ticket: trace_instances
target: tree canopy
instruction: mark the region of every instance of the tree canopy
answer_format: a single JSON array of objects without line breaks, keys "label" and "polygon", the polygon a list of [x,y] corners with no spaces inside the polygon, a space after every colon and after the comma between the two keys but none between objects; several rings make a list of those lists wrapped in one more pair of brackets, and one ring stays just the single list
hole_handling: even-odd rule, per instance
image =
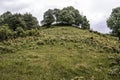
[{"label": "tree canopy", "polygon": [[44,13],[44,19],[41,23],[44,25],[49,26],[55,21],[53,13],[53,10],[50,9]]},{"label": "tree canopy", "polygon": [[120,40],[120,7],[118,7],[113,9],[111,14],[107,21],[107,23],[108,27],[112,30],[112,34],[119,37]]},{"label": "tree canopy", "polygon": [[33,17],[32,14],[28,13],[22,14],[19,13],[13,14],[10,12],[8,11],[6,12],[1,15],[0,16],[0,26],[7,25],[9,26],[9,28],[14,30],[18,28],[16,27],[22,27],[24,29],[29,29],[34,28],[39,26],[37,19],[38,18]]},{"label": "tree canopy", "polygon": [[52,9],[54,10],[51,9],[47,10],[44,14],[42,22],[41,20],[42,25],[47,26],[49,26],[53,24],[66,25],[70,25],[70,26],[74,25],[77,26],[81,26],[81,28],[85,29],[89,29],[90,27],[89,21],[87,20],[86,16],[81,15],[78,10],[71,6],[67,7],[66,7],[61,10],[59,9]]}]

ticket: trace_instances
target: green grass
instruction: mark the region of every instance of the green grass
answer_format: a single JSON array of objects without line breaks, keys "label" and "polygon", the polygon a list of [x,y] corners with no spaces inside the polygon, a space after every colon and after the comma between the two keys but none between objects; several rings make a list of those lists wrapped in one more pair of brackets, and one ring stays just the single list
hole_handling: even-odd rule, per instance
[{"label": "green grass", "polygon": [[[16,39],[9,40],[0,42],[0,80],[118,80],[120,79],[120,75],[118,74],[113,74],[119,72],[119,70],[115,71],[114,69],[120,69],[118,64],[119,64],[120,53],[119,42],[118,42],[116,37],[114,37],[93,32],[91,32],[87,30],[83,30],[71,27],[57,27],[53,28],[43,29],[38,32],[41,33],[37,36],[31,36],[22,38],[20,37]],[[117,61],[117,65],[113,65],[113,63],[116,63]]]}]

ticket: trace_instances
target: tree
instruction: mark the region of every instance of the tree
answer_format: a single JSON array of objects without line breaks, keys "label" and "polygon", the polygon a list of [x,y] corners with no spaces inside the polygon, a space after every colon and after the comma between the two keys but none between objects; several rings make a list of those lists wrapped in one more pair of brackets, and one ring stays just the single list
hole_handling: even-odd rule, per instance
[{"label": "tree", "polygon": [[4,13],[0,16],[0,24],[1,26],[9,23],[11,21],[9,19],[12,15],[12,13],[8,11]]},{"label": "tree", "polygon": [[80,26],[82,23],[82,19],[83,21],[82,17],[83,19],[82,14],[81,16],[78,10],[74,10],[74,14],[76,14],[74,16],[75,20],[75,24],[76,26]]},{"label": "tree", "polygon": [[88,20],[87,19],[85,15],[84,17],[83,15],[82,22],[81,28],[84,29],[90,29],[90,25]]},{"label": "tree", "polygon": [[59,20],[60,13],[60,9],[56,9],[56,7],[53,11],[53,15],[55,19],[56,24]]},{"label": "tree", "polygon": [[24,20],[26,25],[26,29],[30,29],[35,28],[39,26],[37,18],[32,16],[32,14],[28,13],[27,13],[23,15],[23,20]]},{"label": "tree", "polygon": [[21,14],[16,14],[12,15],[9,19],[9,22],[7,23],[10,28],[11,29],[16,30],[18,26],[19,27],[22,27],[24,30],[26,28],[26,24]]},{"label": "tree", "polygon": [[111,14],[107,21],[107,26],[112,30],[112,34],[119,37],[119,41],[120,39],[120,7],[115,8],[113,9]]},{"label": "tree", "polygon": [[68,24],[66,25],[71,25],[75,23],[75,21],[74,16],[75,16],[74,12],[74,8],[70,6],[70,7],[63,8],[60,13],[59,20],[59,22],[63,24],[63,25],[66,24],[64,25]]},{"label": "tree", "polygon": [[7,24],[10,28],[11,29],[16,30],[18,26],[19,27],[20,27],[24,29],[30,29],[39,27],[39,24],[37,18],[32,16],[32,14],[28,13],[24,14],[16,13],[17,14],[12,14],[12,13],[8,11],[4,13],[0,16],[0,26],[6,25]]},{"label": "tree", "polygon": [[78,26],[82,25],[82,28],[85,29],[89,29],[90,27],[89,21],[87,20],[86,16],[84,16],[80,15],[79,11],[73,7],[71,6],[68,7],[66,7],[61,10],[59,9],[54,9],[52,10],[50,9],[44,13],[44,17],[42,23],[44,25],[50,26],[51,25],[54,23],[54,25],[64,25],[62,26],[66,25],[73,26],[71,25]]},{"label": "tree", "polygon": [[49,27],[55,20],[53,13],[53,10],[50,9],[44,13],[44,18],[43,16],[44,20],[40,22],[43,24],[42,25],[48,26]]}]

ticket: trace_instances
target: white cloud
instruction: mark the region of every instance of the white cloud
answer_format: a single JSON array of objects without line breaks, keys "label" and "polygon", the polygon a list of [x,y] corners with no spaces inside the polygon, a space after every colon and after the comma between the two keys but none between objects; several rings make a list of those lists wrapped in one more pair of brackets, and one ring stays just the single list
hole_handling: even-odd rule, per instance
[{"label": "white cloud", "polygon": [[33,14],[35,16],[40,20],[42,20],[43,13],[47,10],[51,8],[51,9],[56,8],[60,8],[60,9],[67,6],[73,6],[79,10],[81,14],[86,15],[89,20],[90,20],[92,30],[93,29],[104,33],[109,31],[109,29],[107,29],[106,24],[106,20],[109,16],[113,8],[120,6],[120,0],[0,0],[0,6],[1,4],[0,10],[0,14],[1,14],[6,11],[8,11],[8,10],[13,12],[13,13],[17,12],[26,13],[24,12],[29,12]]}]

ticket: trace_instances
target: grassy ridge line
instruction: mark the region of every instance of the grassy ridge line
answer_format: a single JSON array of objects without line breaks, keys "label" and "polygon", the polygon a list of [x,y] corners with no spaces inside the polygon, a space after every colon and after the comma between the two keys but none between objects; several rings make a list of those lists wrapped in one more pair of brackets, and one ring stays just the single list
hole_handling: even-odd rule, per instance
[{"label": "grassy ridge line", "polygon": [[[22,48],[26,46],[26,47],[34,44],[39,44],[37,45],[44,44],[57,44],[55,43],[63,44],[67,42],[72,42],[77,44],[78,43],[82,45],[83,44],[87,46],[91,46],[98,50],[99,50],[103,49],[104,51],[111,52],[119,53],[119,47],[118,43],[117,38],[105,35],[92,32],[91,32],[87,30],[81,30],[76,28],[70,27],[55,27],[57,28],[52,28],[44,29],[40,31],[39,30],[39,35],[35,36],[31,36],[30,38],[30,36],[22,38],[12,39],[14,40],[2,41],[4,42],[0,44],[2,44],[5,46],[0,46],[1,50],[6,51],[3,49],[7,49],[8,48],[8,52],[10,52],[10,49],[14,48],[17,49]],[[15,50],[11,51],[11,52],[15,52],[13,51]],[[10,45],[11,48],[9,48]]]}]

